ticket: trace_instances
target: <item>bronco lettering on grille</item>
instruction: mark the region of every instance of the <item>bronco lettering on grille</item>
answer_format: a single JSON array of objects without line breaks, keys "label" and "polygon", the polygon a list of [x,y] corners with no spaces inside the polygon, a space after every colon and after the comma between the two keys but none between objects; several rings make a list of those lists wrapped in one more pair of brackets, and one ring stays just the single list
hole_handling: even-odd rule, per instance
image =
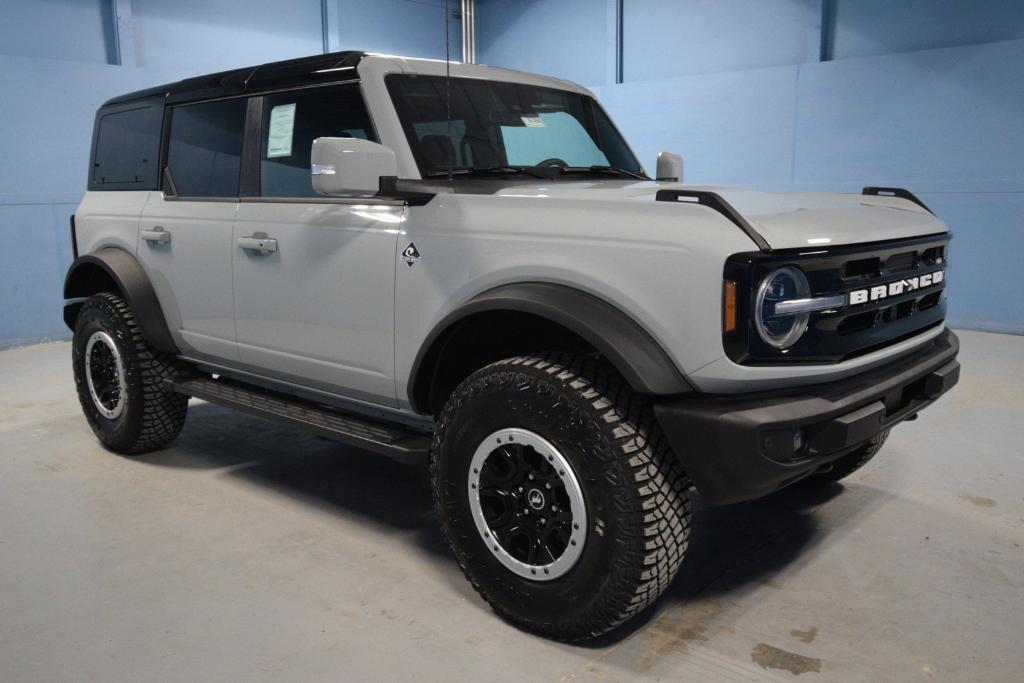
[{"label": "bronco lettering on grille", "polygon": [[939,284],[944,280],[944,271],[940,270],[935,272],[919,276],[910,277],[884,284],[851,291],[848,299],[849,305],[861,304],[907,293]]}]

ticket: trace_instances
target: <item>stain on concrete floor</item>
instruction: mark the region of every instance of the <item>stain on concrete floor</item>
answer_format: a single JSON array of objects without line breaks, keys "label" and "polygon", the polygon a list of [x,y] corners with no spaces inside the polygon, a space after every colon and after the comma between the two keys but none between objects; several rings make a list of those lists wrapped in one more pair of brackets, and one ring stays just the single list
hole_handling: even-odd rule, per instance
[{"label": "stain on concrete floor", "polygon": [[638,662],[644,671],[650,672],[661,657],[671,653],[680,654],[685,652],[689,643],[697,641],[707,641],[708,622],[714,619],[722,610],[721,604],[714,600],[687,603],[677,612],[678,616],[665,615],[660,617],[643,632],[643,649]]},{"label": "stain on concrete floor", "polygon": [[806,643],[812,643],[817,636],[818,632],[818,627],[812,627],[806,631],[803,631],[795,629],[790,631],[790,635]]},{"label": "stain on concrete floor", "polygon": [[795,675],[800,675],[806,673],[820,673],[822,665],[822,660],[797,654],[760,642],[753,650],[751,654],[751,659],[765,669],[775,669],[788,671]]}]

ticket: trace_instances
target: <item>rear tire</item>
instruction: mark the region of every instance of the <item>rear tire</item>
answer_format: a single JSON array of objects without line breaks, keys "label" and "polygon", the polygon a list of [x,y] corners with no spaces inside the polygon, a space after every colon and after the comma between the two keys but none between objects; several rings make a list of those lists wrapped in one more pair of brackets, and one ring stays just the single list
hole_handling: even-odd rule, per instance
[{"label": "rear tire", "polygon": [[110,450],[124,454],[137,454],[162,448],[178,435],[185,421],[188,398],[172,391],[164,382],[183,368],[174,358],[154,350],[144,338],[129,306],[121,297],[111,293],[100,293],[90,298],[80,310],[73,338],[73,365],[79,400],[88,423],[103,445]]},{"label": "rear tire", "polygon": [[884,444],[889,434],[889,430],[884,430],[855,450],[832,463],[832,468],[823,472],[817,472],[805,478],[802,483],[813,486],[818,485],[825,485],[837,482],[849,476],[867,464],[878,452]]},{"label": "rear tire", "polygon": [[635,394],[614,370],[597,359],[565,353],[506,359],[485,367],[462,382],[449,399],[440,415],[431,452],[431,475],[435,502],[445,537],[470,583],[501,616],[524,629],[561,640],[580,640],[597,636],[633,617],[659,597],[677,573],[687,547],[690,524],[689,481],[663,437],[646,398]]}]

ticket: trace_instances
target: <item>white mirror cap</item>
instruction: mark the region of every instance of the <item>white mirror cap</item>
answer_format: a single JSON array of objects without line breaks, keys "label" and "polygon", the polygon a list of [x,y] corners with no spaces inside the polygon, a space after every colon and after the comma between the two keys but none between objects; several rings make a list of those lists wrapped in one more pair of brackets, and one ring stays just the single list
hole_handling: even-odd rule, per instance
[{"label": "white mirror cap", "polygon": [[311,154],[311,176],[314,189],[318,194],[367,196],[378,193],[381,176],[397,176],[397,161],[394,152],[381,144],[357,138],[320,137],[313,140]]},{"label": "white mirror cap", "polygon": [[662,151],[657,154],[656,178],[658,181],[675,182],[683,182],[683,160],[680,154]]}]

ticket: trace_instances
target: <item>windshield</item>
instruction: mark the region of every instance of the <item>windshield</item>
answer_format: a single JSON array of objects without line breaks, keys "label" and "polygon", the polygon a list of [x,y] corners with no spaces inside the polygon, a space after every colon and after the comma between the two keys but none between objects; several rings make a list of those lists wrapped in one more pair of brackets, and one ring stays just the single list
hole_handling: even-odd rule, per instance
[{"label": "windshield", "polygon": [[[444,175],[450,166],[455,172],[492,171],[507,172],[540,167],[587,172],[620,171],[630,175],[643,173],[641,167],[608,117],[593,98],[573,92],[524,84],[452,77],[449,85],[445,77],[396,74],[387,77],[387,84],[415,158],[424,177]],[[451,122],[449,127],[446,103],[450,87]]]}]

